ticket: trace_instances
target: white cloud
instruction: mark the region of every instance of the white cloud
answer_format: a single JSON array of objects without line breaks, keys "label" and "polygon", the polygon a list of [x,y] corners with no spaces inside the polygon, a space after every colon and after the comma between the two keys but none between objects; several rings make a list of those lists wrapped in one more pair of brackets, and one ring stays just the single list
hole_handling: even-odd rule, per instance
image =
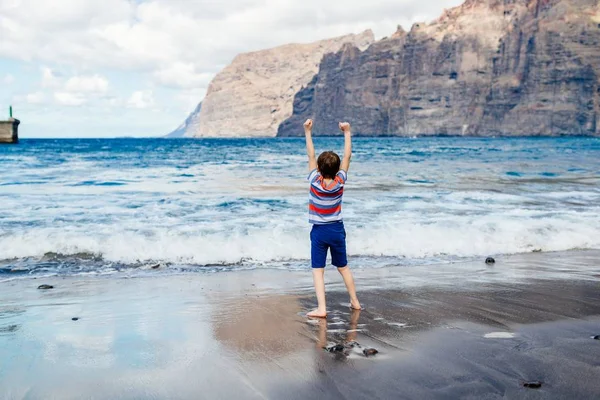
[{"label": "white cloud", "polygon": [[78,92],[105,93],[108,89],[108,80],[102,76],[96,75],[91,76],[75,76],[68,79],[65,84],[65,90],[69,92]]},{"label": "white cloud", "polygon": [[[80,106],[87,103],[91,100],[96,99],[107,92],[109,87],[109,83],[107,79],[99,74],[91,75],[75,75],[65,79],[61,74],[44,65],[41,69],[42,74],[41,83],[42,88],[54,89],[53,99],[59,106]],[[35,102],[39,96],[33,96],[31,102]],[[44,95],[40,91],[35,94]]]},{"label": "white cloud", "polygon": [[46,95],[42,92],[41,91],[37,91],[37,92],[30,93],[24,96],[16,98],[19,99],[17,100],[24,101],[29,104],[40,104],[44,103],[46,99]]},{"label": "white cloud", "polygon": [[65,80],[60,74],[48,67],[45,66],[41,68],[42,73],[41,86],[45,88],[60,88],[67,92],[90,93],[105,93],[108,89],[109,83],[107,79],[99,74],[89,75],[75,75]]},{"label": "white cloud", "polygon": [[416,20],[431,19],[441,14],[442,8],[458,5],[463,0],[370,0],[367,8],[363,1],[331,0],[325,2],[320,0],[224,0],[217,2],[210,0],[149,0],[143,1],[117,0],[4,0],[0,6],[0,56],[11,58],[75,66],[82,69],[94,71],[107,67],[146,73],[159,84],[174,87],[205,86],[205,81],[238,53],[293,42],[307,42],[372,28],[379,37],[391,34],[399,23],[407,27]]},{"label": "white cloud", "polygon": [[152,107],[155,103],[155,102],[152,90],[141,90],[133,92],[127,102],[127,105],[129,108],[144,109]]},{"label": "white cloud", "polygon": [[44,66],[41,68],[42,74],[42,81],[41,83],[42,87],[47,88],[55,88],[60,86],[60,81],[59,77],[57,77],[52,69],[48,67]]},{"label": "white cloud", "polygon": [[12,84],[15,80],[14,76],[10,74],[7,74],[2,80],[3,83],[7,85],[8,85]]},{"label": "white cloud", "polygon": [[197,72],[193,63],[187,63],[175,62],[165,68],[159,70],[154,73],[154,76],[159,84],[170,87],[189,89],[190,88],[207,87],[213,75],[212,73],[201,73]]},{"label": "white cloud", "polygon": [[80,94],[76,93],[64,92],[54,92],[54,98],[58,104],[66,106],[80,106],[86,103],[87,99]]}]

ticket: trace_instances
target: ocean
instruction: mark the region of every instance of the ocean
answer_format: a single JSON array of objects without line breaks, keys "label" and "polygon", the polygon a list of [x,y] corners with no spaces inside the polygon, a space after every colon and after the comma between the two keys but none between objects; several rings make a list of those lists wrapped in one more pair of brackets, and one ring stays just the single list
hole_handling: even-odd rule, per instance
[{"label": "ocean", "polygon": [[[36,276],[84,274],[130,276],[196,271],[200,273],[262,268],[308,269],[310,253],[308,214],[307,164],[303,138],[279,139],[92,139],[64,140],[23,139],[18,145],[0,146],[0,281]],[[558,251],[600,248],[600,138],[463,138],[435,137],[431,138],[355,138],[353,159],[345,192],[343,211],[347,233],[349,261],[352,268],[411,267],[434,264],[447,269],[458,261],[536,251]],[[343,138],[315,138],[317,152],[328,150],[342,152]]]}]

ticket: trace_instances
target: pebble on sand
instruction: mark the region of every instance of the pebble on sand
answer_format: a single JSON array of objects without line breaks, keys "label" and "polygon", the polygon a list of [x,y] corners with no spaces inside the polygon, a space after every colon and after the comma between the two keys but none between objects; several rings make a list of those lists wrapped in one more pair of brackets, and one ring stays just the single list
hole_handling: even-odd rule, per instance
[{"label": "pebble on sand", "polygon": [[530,381],[528,382],[524,382],[523,385],[524,387],[536,389],[541,387],[542,386],[542,382],[538,381]]},{"label": "pebble on sand", "polygon": [[490,265],[495,263],[495,259],[491,257],[487,257],[485,261],[486,264]]},{"label": "pebble on sand", "polygon": [[46,284],[41,284],[43,285],[38,286],[38,289],[42,290],[53,289],[54,287],[54,286]]},{"label": "pebble on sand", "polygon": [[325,349],[329,352],[336,353],[338,353],[343,352],[345,349],[345,347],[341,344],[335,344],[337,345],[330,346]]},{"label": "pebble on sand", "polygon": [[378,354],[378,350],[377,350],[373,348],[368,348],[363,350],[363,354],[368,357],[371,356]]}]

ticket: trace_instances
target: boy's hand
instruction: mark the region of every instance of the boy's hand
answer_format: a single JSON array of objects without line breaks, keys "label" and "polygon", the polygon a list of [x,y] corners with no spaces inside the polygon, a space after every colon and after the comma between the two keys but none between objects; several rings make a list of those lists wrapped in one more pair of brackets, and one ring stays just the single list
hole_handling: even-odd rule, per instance
[{"label": "boy's hand", "polygon": [[351,128],[349,123],[347,122],[340,122],[339,125],[340,130],[344,133],[349,133],[351,132]]},{"label": "boy's hand", "polygon": [[308,131],[312,131],[313,123],[314,122],[310,119],[307,119],[304,125],[305,132]]}]

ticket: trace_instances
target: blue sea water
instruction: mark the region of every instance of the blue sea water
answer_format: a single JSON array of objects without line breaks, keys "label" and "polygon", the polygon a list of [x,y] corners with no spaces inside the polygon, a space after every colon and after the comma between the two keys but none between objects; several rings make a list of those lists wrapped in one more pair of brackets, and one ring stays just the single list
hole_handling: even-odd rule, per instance
[{"label": "blue sea water", "polygon": [[[212,271],[254,268],[307,268],[310,252],[304,139],[130,139],[22,140],[20,144],[0,147],[0,280],[35,274],[113,274],[156,273],[152,266],[162,264],[158,271]],[[600,248],[600,138],[440,138],[356,138],[343,209],[351,265],[358,268],[446,263],[459,259],[526,252]],[[316,138],[317,152],[327,150],[342,151],[343,141],[338,138]]]}]

